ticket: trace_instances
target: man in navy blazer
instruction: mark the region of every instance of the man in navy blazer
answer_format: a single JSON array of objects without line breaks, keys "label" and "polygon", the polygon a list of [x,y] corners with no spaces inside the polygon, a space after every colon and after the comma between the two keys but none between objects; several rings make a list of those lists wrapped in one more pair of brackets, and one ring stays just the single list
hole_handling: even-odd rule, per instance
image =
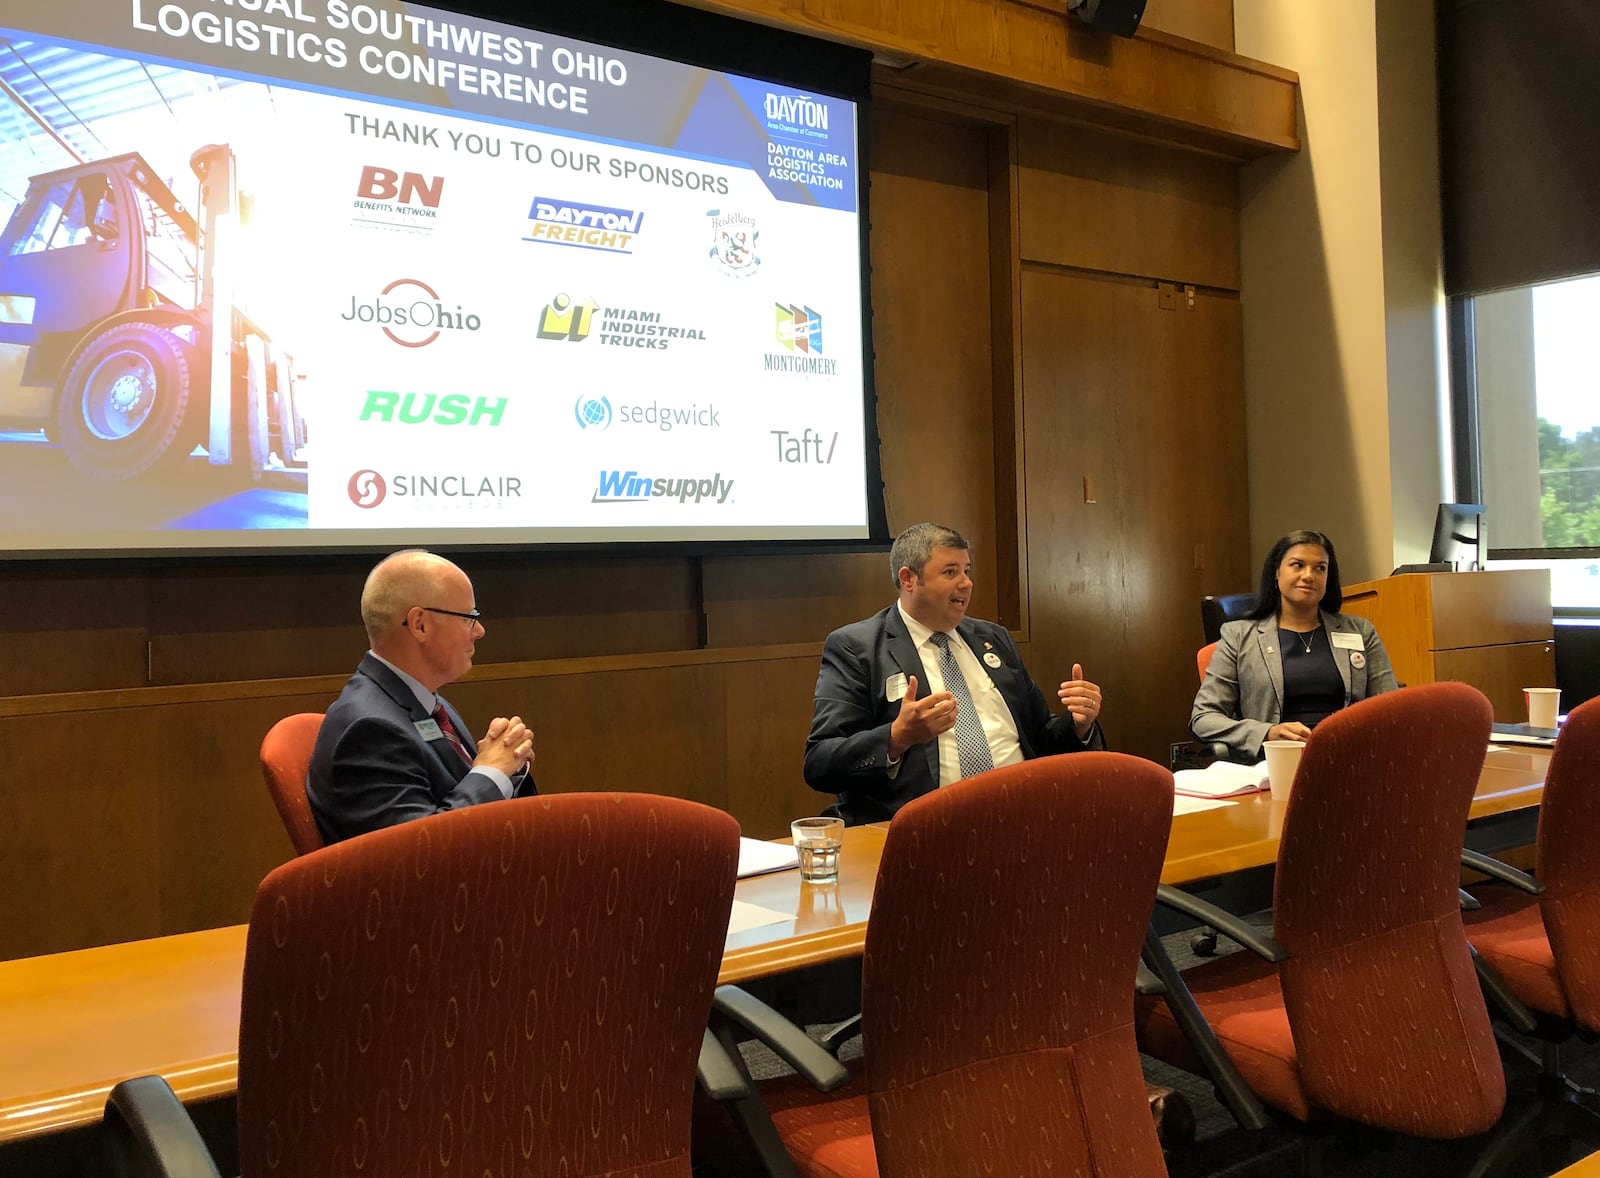
[{"label": "man in navy blazer", "polygon": [[1097,720],[1101,706],[1101,689],[1084,679],[1079,665],[1057,691],[1067,713],[1053,717],[1004,626],[965,617],[973,585],[967,541],[952,529],[926,522],[902,531],[890,550],[890,566],[899,594],[897,602],[872,617],[834,631],[825,641],[804,765],[805,780],[816,790],[838,795],[830,810],[852,824],[886,820],[910,800],[984,769],[1034,757],[1106,747]]},{"label": "man in navy blazer", "polygon": [[361,611],[371,647],[322,722],[309,766],[307,793],[319,828],[326,841],[333,842],[442,811],[537,792],[530,773],[534,736],[519,717],[493,719],[481,744],[473,740],[459,714],[436,693],[470,669],[477,639],[484,635],[469,578],[449,560],[417,549],[393,553],[373,569],[362,592]]}]

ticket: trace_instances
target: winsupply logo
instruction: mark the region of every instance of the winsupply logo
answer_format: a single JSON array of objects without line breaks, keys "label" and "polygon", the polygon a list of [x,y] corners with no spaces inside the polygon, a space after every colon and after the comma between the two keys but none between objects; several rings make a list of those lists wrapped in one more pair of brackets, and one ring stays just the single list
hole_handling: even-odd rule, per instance
[{"label": "winsupply logo", "polygon": [[666,322],[659,311],[622,306],[601,308],[592,298],[584,298],[581,302],[564,293],[556,295],[541,311],[537,333],[539,340],[585,341],[598,324],[598,337],[602,345],[658,350],[667,350],[674,341],[706,341],[704,328]]},{"label": "winsupply logo", "polygon": [[787,350],[820,355],[822,351],[822,316],[811,308],[780,304],[776,304],[776,339]]},{"label": "winsupply logo", "polygon": [[[826,465],[832,463],[839,433],[834,432],[830,438],[807,427],[802,433],[797,434],[782,430],[772,430],[768,432],[777,440],[777,461],[781,464],[815,464]],[[824,455],[823,447],[826,442],[827,449]]]},{"label": "winsupply logo", "polygon": [[346,486],[353,505],[365,509],[375,508],[390,498],[443,501],[443,505],[457,508],[500,507],[508,500],[521,499],[521,478],[517,476],[447,475],[405,473],[386,478],[374,469],[355,471]]},{"label": "winsupply logo", "polygon": [[534,198],[529,216],[533,224],[524,240],[630,255],[634,239],[641,232],[644,213],[640,211],[568,202],[542,196]]},{"label": "winsupply logo", "polygon": [[837,359],[823,358],[823,315],[809,307],[775,303],[775,337],[785,351],[764,353],[763,366],[765,371],[803,375],[832,377],[837,375]]},{"label": "winsupply logo", "polygon": [[430,233],[435,226],[430,223],[438,218],[444,185],[444,176],[426,177],[419,173],[401,172],[375,165],[364,165],[358,180],[352,206],[356,213],[352,220],[358,225],[417,233]]},{"label": "winsupply logo", "polygon": [[766,92],[763,108],[766,131],[771,135],[827,141],[829,137],[829,107],[808,95]]},{"label": "winsupply logo", "polygon": [[712,239],[709,255],[719,272],[730,277],[750,277],[760,268],[761,260],[755,251],[760,234],[755,218],[735,211],[724,215],[719,209],[711,209],[706,215],[710,223]]},{"label": "winsupply logo", "polygon": [[709,478],[687,477],[674,479],[642,477],[635,471],[599,471],[597,488],[591,500],[592,503],[634,503],[660,499],[699,503],[708,499],[719,505],[726,503],[733,487],[733,479],[726,480],[718,473]]},{"label": "winsupply logo", "polygon": [[696,403],[686,408],[654,402],[647,405],[621,404],[614,413],[609,398],[580,396],[573,407],[579,429],[605,431],[615,421],[628,425],[648,426],[667,433],[676,428],[721,428],[718,409],[713,405],[702,407]]},{"label": "winsupply logo", "polygon": [[465,394],[401,393],[396,391],[368,390],[359,420],[363,422],[377,421],[407,425],[427,423],[441,426],[472,425],[500,426],[508,402],[506,398],[471,397]]},{"label": "winsupply logo", "polygon": [[482,326],[481,318],[477,314],[466,312],[460,304],[449,310],[437,292],[425,282],[411,278],[401,278],[387,284],[377,297],[365,303],[358,302],[356,295],[350,295],[350,308],[339,315],[347,322],[378,326],[391,341],[402,347],[418,348],[430,345],[446,331],[477,332]]}]

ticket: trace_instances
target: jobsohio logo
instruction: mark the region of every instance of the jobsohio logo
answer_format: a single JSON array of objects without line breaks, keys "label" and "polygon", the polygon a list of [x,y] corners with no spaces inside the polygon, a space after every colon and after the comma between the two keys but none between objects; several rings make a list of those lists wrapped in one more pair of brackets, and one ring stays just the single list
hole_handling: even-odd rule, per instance
[{"label": "jobsohio logo", "polygon": [[362,303],[352,294],[349,309],[341,313],[340,318],[348,322],[377,325],[391,341],[403,347],[418,348],[432,344],[445,332],[477,332],[482,325],[481,318],[457,304],[451,309],[432,286],[415,278],[399,278],[387,284],[376,297]]}]

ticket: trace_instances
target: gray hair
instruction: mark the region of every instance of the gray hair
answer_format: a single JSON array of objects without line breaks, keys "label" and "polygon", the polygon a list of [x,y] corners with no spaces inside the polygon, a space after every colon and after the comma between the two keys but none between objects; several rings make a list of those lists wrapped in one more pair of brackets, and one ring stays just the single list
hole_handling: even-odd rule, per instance
[{"label": "gray hair", "polygon": [[935,548],[948,548],[968,551],[968,541],[952,528],[931,522],[922,522],[906,528],[894,540],[889,554],[892,579],[898,591],[899,585],[898,571],[903,567],[911,568],[920,581]]}]

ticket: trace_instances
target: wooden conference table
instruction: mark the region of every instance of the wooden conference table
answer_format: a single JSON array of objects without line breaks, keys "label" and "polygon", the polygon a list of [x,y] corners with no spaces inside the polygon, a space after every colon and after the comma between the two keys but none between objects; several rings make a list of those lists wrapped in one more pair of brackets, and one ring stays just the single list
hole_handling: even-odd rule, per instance
[{"label": "wooden conference table", "polygon": [[[0,1144],[98,1122],[110,1087],[131,1075],[162,1074],[185,1103],[232,1094],[237,1085],[237,1041],[245,925],[0,963]],[[847,829],[838,884],[804,886],[794,870],[740,880],[735,899],[795,917],[729,935],[719,980],[736,983],[861,954],[886,825]],[[1162,880],[1171,884],[1188,884],[1274,863],[1284,808],[1264,794],[1174,819]],[[1489,751],[1470,814],[1474,820],[1538,805],[1549,757],[1548,751]]]}]

